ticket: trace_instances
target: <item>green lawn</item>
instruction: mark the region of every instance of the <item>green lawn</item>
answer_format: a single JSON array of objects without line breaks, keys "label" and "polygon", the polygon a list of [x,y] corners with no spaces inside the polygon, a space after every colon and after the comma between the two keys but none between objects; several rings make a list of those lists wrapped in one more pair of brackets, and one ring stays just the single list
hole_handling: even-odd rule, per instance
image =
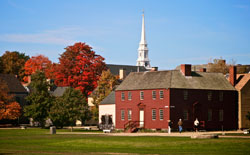
[{"label": "green lawn", "polygon": [[231,138],[207,139],[193,139],[181,137],[123,137],[100,135],[50,135],[48,129],[28,129],[24,130],[18,129],[4,130],[0,129],[0,154],[12,154],[10,153],[19,154],[75,154],[113,154],[118,155],[124,153],[147,154],[228,154],[250,154],[250,139]]}]

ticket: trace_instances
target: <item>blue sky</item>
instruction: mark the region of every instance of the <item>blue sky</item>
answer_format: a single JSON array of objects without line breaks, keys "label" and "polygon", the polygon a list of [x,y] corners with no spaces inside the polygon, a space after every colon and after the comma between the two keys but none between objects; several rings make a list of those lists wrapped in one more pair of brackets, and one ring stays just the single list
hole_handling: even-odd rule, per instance
[{"label": "blue sky", "polygon": [[250,0],[69,0],[0,0],[0,56],[7,50],[23,52],[30,56],[34,56],[41,53],[54,62],[58,62],[59,56],[65,51],[64,48],[77,42],[84,42],[93,47],[94,51],[104,57],[106,63],[113,64],[135,65],[137,58],[137,50],[139,45],[141,29],[142,12],[143,8],[145,12],[146,36],[149,49],[149,57],[152,66],[158,66],[160,70],[167,69],[174,69],[177,65],[185,63],[194,64],[204,64],[209,62],[213,58],[218,58],[222,57],[228,61],[235,60],[237,64],[250,64]]}]

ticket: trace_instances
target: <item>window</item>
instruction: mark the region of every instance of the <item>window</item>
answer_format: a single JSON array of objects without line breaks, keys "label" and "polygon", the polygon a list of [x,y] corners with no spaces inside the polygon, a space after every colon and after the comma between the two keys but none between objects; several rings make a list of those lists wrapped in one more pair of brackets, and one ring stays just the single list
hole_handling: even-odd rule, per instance
[{"label": "window", "polygon": [[152,91],[152,99],[155,100],[156,98],[156,91]]},{"label": "window", "polygon": [[156,109],[152,109],[152,120],[156,120]]},{"label": "window", "polygon": [[223,92],[219,92],[219,101],[223,101]]},{"label": "window", "polygon": [[132,100],[132,92],[128,92],[128,100]]},{"label": "window", "polygon": [[189,115],[188,114],[188,110],[183,110],[183,120],[188,120]]},{"label": "window", "polygon": [[128,110],[128,120],[131,120],[132,116],[132,110]]},{"label": "window", "polygon": [[208,95],[208,101],[211,101],[212,99],[212,91],[208,91],[207,97]]},{"label": "window", "polygon": [[140,100],[143,100],[144,98],[144,92],[142,90],[140,93]]},{"label": "window", "polygon": [[161,89],[161,91],[159,91],[160,95],[160,99],[163,99],[164,97],[164,93]]},{"label": "window", "polygon": [[184,99],[185,100],[189,99],[188,98],[188,91],[186,90],[183,91]]},{"label": "window", "polygon": [[223,121],[223,110],[219,110],[219,121]]},{"label": "window", "polygon": [[212,110],[210,108],[208,111],[208,121],[212,121]]},{"label": "window", "polygon": [[125,95],[123,91],[121,94],[121,100],[124,101],[125,99]]},{"label": "window", "polygon": [[159,113],[160,120],[163,120],[164,118],[164,112],[162,108],[161,110],[160,108]]},{"label": "window", "polygon": [[124,120],[125,118],[125,111],[123,110],[121,110],[121,120]]}]

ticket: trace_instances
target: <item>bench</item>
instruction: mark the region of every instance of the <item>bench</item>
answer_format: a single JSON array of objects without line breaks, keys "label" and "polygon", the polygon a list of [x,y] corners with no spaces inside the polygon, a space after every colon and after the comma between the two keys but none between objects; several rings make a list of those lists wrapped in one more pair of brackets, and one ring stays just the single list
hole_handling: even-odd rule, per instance
[{"label": "bench", "polygon": [[245,134],[249,134],[249,129],[245,129],[247,130],[243,130],[244,135]]},{"label": "bench", "polygon": [[106,133],[110,133],[112,131],[109,129],[104,129],[103,132]]},{"label": "bench", "polygon": [[84,130],[91,130],[91,127],[83,127]]}]

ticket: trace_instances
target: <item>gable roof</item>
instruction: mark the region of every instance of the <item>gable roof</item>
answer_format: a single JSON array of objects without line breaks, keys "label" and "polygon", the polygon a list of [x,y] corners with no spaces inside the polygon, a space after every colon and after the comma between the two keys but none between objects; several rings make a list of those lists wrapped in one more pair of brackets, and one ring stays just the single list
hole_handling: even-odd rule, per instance
[{"label": "gable roof", "polygon": [[21,83],[16,77],[15,75],[11,74],[0,74],[0,78],[6,83],[9,89],[9,93],[23,93],[27,94],[28,93],[26,89],[25,89]]},{"label": "gable roof", "polygon": [[139,72],[137,71],[142,72],[147,71],[147,70],[146,68],[142,66],[138,66],[124,65],[107,64],[106,64],[107,67],[113,75],[119,75],[119,70],[121,69],[125,69],[126,71],[127,76],[130,72]]},{"label": "gable roof", "polygon": [[64,92],[65,92],[67,88],[70,88],[68,87],[57,87],[52,93],[52,95],[58,97],[62,96]]},{"label": "gable roof", "polygon": [[217,90],[235,90],[235,89],[225,78],[222,73],[218,73],[196,72],[192,72],[191,76],[186,76],[186,77],[178,70],[171,70],[167,71],[156,71],[152,72],[136,73],[132,73],[129,75],[127,77],[122,83],[116,90],[129,90],[150,89],[170,88],[191,89],[196,89]]},{"label": "gable roof", "polygon": [[250,74],[242,74],[239,76],[240,75],[236,75],[240,78],[237,79],[241,80],[236,84],[235,88],[239,91],[240,90],[246,85],[249,80],[250,82]]},{"label": "gable roof", "polygon": [[111,104],[115,104],[115,91],[113,91],[104,99],[102,100],[104,101],[101,101],[100,105]]}]

